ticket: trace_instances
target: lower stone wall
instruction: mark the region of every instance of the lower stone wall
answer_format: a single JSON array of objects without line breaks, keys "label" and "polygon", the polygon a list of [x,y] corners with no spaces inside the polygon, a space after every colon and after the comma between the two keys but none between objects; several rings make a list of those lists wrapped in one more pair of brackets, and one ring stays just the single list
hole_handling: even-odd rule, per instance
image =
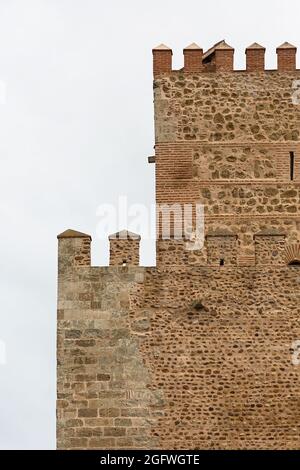
[{"label": "lower stone wall", "polygon": [[291,344],[300,338],[300,274],[299,267],[274,266],[238,267],[165,266],[159,268],[119,267],[102,268],[78,267],[61,271],[59,279],[58,332],[58,447],[65,449],[109,448],[212,449],[300,449],[300,403],[299,398],[300,368],[292,364]]},{"label": "lower stone wall", "polygon": [[299,389],[300,369],[291,364],[291,344],[300,336],[299,272],[296,268],[268,269],[206,268],[196,267],[188,269],[167,269],[158,275],[147,274],[145,299],[147,304],[152,306],[151,330],[142,345],[143,356],[152,377],[152,388],[162,388],[166,402],[163,413],[154,432],[158,436],[162,448],[181,449],[199,449],[300,448]]},{"label": "lower stone wall", "polygon": [[103,268],[81,267],[60,274],[59,282],[57,367],[58,371],[57,386],[57,446],[62,449],[151,448],[158,446],[157,440],[151,433],[162,405],[161,394],[148,388],[151,381],[149,372],[145,366],[140,351],[140,332],[144,327],[144,317],[130,321],[130,310],[138,308],[143,288],[144,270],[140,268]]}]

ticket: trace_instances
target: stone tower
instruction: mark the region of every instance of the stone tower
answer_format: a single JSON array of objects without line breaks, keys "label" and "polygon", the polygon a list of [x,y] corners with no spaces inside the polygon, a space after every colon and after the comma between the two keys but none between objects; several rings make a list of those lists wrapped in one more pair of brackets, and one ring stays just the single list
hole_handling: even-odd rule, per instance
[{"label": "stone tower", "polygon": [[[184,49],[184,68],[172,71],[172,50],[162,44],[153,50],[155,129],[155,155],[148,160],[156,165],[157,241],[157,267],[145,268],[139,266],[139,236],[125,231],[110,237],[110,267],[92,267],[90,260],[91,236],[70,230],[59,235],[58,284],[58,341],[57,446],[64,449],[148,449],[300,449],[300,367],[295,344],[300,340],[300,105],[300,71],[296,70],[296,48],[286,42],[277,49],[278,70],[264,70],[265,48],[255,43],[246,49],[246,70],[234,71],[234,49],[222,40],[205,53],[198,45],[192,44]],[[164,212],[173,205],[192,208],[190,237],[176,235],[180,222],[173,216],[170,237],[165,237],[162,229]],[[202,243],[192,249],[190,244],[197,227],[195,214],[197,206],[204,207],[204,228]]]}]

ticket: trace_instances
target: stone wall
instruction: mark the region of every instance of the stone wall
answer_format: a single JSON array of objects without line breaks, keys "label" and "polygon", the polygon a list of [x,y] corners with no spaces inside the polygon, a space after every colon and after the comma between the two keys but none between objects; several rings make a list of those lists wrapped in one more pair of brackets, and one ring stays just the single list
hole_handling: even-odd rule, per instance
[{"label": "stone wall", "polygon": [[172,251],[173,262],[161,269],[132,267],[118,267],[98,268],[84,266],[60,269],[58,315],[58,448],[139,448],[186,449],[253,448],[299,448],[299,369],[291,363],[291,344],[300,336],[299,267],[273,266],[269,263],[252,267],[238,268],[227,263],[222,267],[185,265]]},{"label": "stone wall", "polygon": [[[151,382],[150,373],[144,363],[140,348],[144,333],[149,328],[150,322],[149,313],[141,309],[141,294],[144,289],[144,279],[145,273],[143,268],[126,267],[94,268],[89,266],[60,270],[58,287],[57,368],[57,447],[64,449],[111,448],[152,448],[158,446],[158,442],[152,430],[155,426],[163,404],[162,394],[159,389],[155,390],[148,389]],[[70,257],[67,251],[64,256]]]},{"label": "stone wall", "polygon": [[[247,51],[247,71],[233,71],[233,49],[223,41],[204,54],[195,43],[184,50],[185,69],[172,71],[172,50],[162,44],[154,50],[154,79],[156,198],[157,204],[203,204],[205,218],[203,244],[192,251],[190,239],[161,238],[161,222],[157,220],[157,267],[138,268],[138,240],[134,234],[126,240],[112,236],[110,250],[110,267],[102,268],[90,266],[90,236],[69,230],[59,236],[58,321],[58,359],[57,444],[62,449],[149,449],[300,449],[300,368],[292,364],[292,343],[300,339],[300,107],[292,101],[294,80],[300,80],[300,71],[295,71],[295,49],[287,43],[278,48],[278,71],[264,71],[264,49],[255,43]],[[294,153],[294,177],[291,181],[290,152]]]},{"label": "stone wall", "polygon": [[299,334],[299,270],[292,268],[273,269],[269,267],[263,269],[251,268],[243,269],[229,268],[170,267],[155,276],[148,272],[147,279],[146,305],[154,307],[150,332],[141,346],[147,368],[151,371],[152,387],[163,389],[166,403],[153,433],[158,436],[161,448],[189,449],[276,448],[299,448],[299,370],[291,362],[291,344]]},{"label": "stone wall", "polygon": [[293,104],[292,97],[295,92],[292,82],[300,78],[300,71],[286,74],[275,71],[268,71],[258,74],[252,74],[247,72],[187,74],[181,71],[172,71],[171,74],[164,74],[156,78],[154,84],[156,139],[156,143],[195,140],[206,142],[275,142],[298,141],[300,128],[299,107]]},{"label": "stone wall", "polygon": [[285,256],[285,235],[260,234],[255,236],[255,252],[256,264],[257,266],[264,265],[271,265],[286,264]]},{"label": "stone wall", "polygon": [[114,266],[139,265],[140,237],[139,235],[124,230],[115,234],[114,234],[109,237],[110,250],[109,265]]},{"label": "stone wall", "polygon": [[208,265],[223,266],[228,265],[233,266],[237,265],[237,236],[233,235],[223,235],[219,236],[213,235],[215,236],[208,236],[206,241],[207,253],[207,259]]}]

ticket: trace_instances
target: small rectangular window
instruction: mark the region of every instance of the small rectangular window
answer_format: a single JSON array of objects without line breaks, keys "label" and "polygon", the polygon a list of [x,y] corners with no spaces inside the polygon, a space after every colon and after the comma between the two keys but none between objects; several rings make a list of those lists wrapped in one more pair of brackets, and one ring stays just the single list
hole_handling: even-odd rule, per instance
[{"label": "small rectangular window", "polygon": [[294,171],[295,157],[294,152],[290,152],[290,180],[293,181],[294,179]]}]

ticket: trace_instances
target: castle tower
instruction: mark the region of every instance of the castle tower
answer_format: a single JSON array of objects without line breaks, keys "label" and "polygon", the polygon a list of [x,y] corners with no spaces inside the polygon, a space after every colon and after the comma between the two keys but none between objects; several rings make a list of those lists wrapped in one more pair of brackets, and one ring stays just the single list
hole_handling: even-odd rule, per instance
[{"label": "castle tower", "polygon": [[243,71],[234,71],[234,49],[223,40],[205,52],[195,42],[183,49],[184,65],[181,70],[172,70],[172,50],[163,44],[153,50],[155,143],[155,156],[150,159],[156,170],[157,234],[157,267],[145,268],[139,266],[139,236],[123,231],[110,237],[110,267],[90,267],[90,236],[69,230],[59,236],[58,343],[58,447],[65,448],[249,449],[299,449],[299,403],[300,368],[297,364],[296,342],[300,339],[300,199],[300,109],[297,84],[300,79],[300,71],[296,69],[296,48],[287,42],[277,49],[278,70],[265,70],[265,48],[256,43],[246,48],[246,65]]}]

